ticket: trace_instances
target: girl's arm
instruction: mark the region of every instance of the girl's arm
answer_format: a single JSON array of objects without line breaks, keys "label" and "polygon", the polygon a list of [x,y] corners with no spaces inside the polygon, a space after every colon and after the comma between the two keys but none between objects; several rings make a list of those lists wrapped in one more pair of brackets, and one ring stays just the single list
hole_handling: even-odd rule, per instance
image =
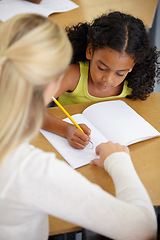
[{"label": "girl's arm", "polygon": [[[84,133],[77,129],[73,124],[67,123],[58,118],[51,115],[46,112],[45,115],[44,122],[42,128],[46,130],[54,133],[67,139],[70,145],[75,148],[82,149],[89,143],[90,139],[90,130],[85,124],[81,124],[81,128],[83,129]],[[79,80],[80,74],[79,64],[73,64],[75,65],[70,65],[59,82],[59,86],[56,93],[53,97],[58,97],[63,93],[67,91],[74,91],[77,85]]]},{"label": "girl's arm", "polygon": [[79,64],[73,64],[69,66],[58,82],[59,85],[56,92],[54,96],[56,98],[63,94],[65,92],[73,92],[75,89],[79,81],[80,75],[80,68]]},{"label": "girl's arm", "polygon": [[84,133],[82,132],[78,129],[74,125],[61,120],[62,119],[58,119],[58,118],[51,115],[46,112],[45,115],[45,119],[42,128],[46,130],[56,134],[67,139],[70,145],[75,148],[80,149],[84,149],[87,144],[88,146],[88,144],[90,140],[90,129],[84,124],[80,124],[81,128],[83,129]]}]

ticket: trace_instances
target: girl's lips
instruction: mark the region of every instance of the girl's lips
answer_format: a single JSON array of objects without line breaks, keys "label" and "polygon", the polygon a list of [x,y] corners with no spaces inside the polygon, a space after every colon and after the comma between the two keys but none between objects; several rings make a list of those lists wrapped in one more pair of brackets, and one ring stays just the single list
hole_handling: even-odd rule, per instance
[{"label": "girl's lips", "polygon": [[107,85],[100,83],[98,83],[100,87],[100,88],[105,89],[110,89],[111,87]]}]

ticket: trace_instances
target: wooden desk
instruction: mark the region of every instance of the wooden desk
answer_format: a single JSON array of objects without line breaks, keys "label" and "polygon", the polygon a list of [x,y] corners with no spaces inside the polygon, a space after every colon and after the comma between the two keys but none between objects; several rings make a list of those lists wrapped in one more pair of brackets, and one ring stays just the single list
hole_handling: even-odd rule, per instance
[{"label": "wooden desk", "polygon": [[[149,194],[154,205],[160,205],[160,186],[159,188],[160,180],[160,136],[159,137],[134,144],[129,147],[133,163],[138,174]],[[160,132],[160,93],[152,93],[148,99],[144,101],[138,100],[134,101],[127,98],[121,99],[129,105],[135,110],[151,124]],[[89,165],[82,167],[76,170],[79,172],[92,182],[98,184],[105,190],[110,193],[114,195],[114,186],[112,180],[109,176],[104,170],[97,167],[92,167]],[[50,216],[49,218],[50,224],[50,235],[52,235],[80,230],[80,227],[66,222]],[[39,133],[32,143],[36,146],[46,151],[52,151],[56,153],[57,158],[64,161],[60,154],[56,151],[46,139]],[[69,112],[71,114],[77,113],[81,113],[86,107],[90,105],[88,102],[84,104],[80,104],[70,105],[65,107]],[[57,107],[48,109],[48,112],[60,118],[64,118],[66,117],[62,111]]]},{"label": "wooden desk", "polygon": [[143,21],[147,28],[151,28],[155,14],[156,9],[158,2],[158,0],[120,0],[122,1],[112,0],[71,0],[74,2],[78,5],[79,5],[79,8],[63,13],[53,14],[49,16],[56,21],[63,28],[68,25],[72,25],[77,23],[81,21],[90,21],[104,13],[108,13],[110,11],[122,11],[126,13],[134,15],[134,16],[139,18]]}]

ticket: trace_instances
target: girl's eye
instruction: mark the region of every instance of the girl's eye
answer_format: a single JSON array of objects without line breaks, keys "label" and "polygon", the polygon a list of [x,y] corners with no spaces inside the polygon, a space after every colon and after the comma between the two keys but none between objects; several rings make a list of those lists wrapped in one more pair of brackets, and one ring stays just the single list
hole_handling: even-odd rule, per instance
[{"label": "girl's eye", "polygon": [[105,71],[107,69],[104,69],[98,66],[98,69],[102,71]]},{"label": "girl's eye", "polygon": [[125,74],[121,74],[117,73],[118,76],[123,77],[124,75]]}]

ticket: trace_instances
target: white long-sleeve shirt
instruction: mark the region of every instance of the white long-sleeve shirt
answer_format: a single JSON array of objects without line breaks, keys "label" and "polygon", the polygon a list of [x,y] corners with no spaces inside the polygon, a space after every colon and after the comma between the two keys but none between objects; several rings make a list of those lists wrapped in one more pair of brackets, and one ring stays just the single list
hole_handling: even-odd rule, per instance
[{"label": "white long-sleeve shirt", "polygon": [[48,222],[48,214],[76,224],[80,226],[91,230],[108,237],[115,239],[132,240],[155,239],[157,226],[155,213],[148,195],[137,175],[128,154],[122,152],[118,153],[114,153],[105,160],[105,168],[109,173],[114,181],[116,192],[116,197],[106,192],[97,185],[92,183],[64,162],[57,159],[53,153],[47,153],[26,143],[20,146],[10,154],[0,165],[0,240],[47,240],[49,231]]}]

